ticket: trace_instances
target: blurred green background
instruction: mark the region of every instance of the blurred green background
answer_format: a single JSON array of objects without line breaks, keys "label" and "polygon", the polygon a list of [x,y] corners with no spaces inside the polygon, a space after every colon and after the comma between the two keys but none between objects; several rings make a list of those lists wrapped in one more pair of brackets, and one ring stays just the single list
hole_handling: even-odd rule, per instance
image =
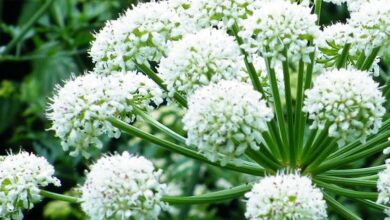
[{"label": "blurred green background", "polygon": [[[118,14],[135,2],[130,0],[0,0],[0,154],[23,149],[44,156],[56,167],[56,175],[61,179],[63,187],[50,190],[72,194],[78,193],[73,189],[83,182],[83,175],[87,166],[100,156],[100,152],[96,152],[89,161],[79,157],[70,157],[63,150],[51,131],[46,130],[51,126],[45,117],[45,108],[57,83],[61,83],[73,74],[77,75],[92,69],[92,64],[87,52],[93,37],[92,33],[98,31],[107,20],[117,18]],[[106,140],[103,152],[128,151],[143,155],[153,160],[157,167],[165,169],[164,178],[169,185],[169,194],[198,194],[213,190],[227,188],[252,179],[252,177],[222,170],[208,165],[204,165],[160,149],[136,138],[123,135],[119,140]],[[162,219],[243,219],[244,206],[238,199],[226,203],[208,205],[184,206],[173,209],[161,216]],[[45,200],[25,215],[25,219],[86,219],[78,207],[62,202]],[[181,112],[169,107],[163,107],[152,115],[178,132],[182,132],[180,122]],[[330,4],[325,4],[323,10],[322,23],[327,24],[346,20],[348,14],[345,7],[336,7]],[[361,214],[364,219],[382,219],[382,214],[353,205],[348,200],[345,204]],[[385,86],[388,76],[386,63],[390,64],[390,59],[386,57],[381,62],[382,72],[378,80]],[[366,161],[358,161],[356,165],[383,163],[384,157],[379,155]],[[155,133],[151,128],[139,122],[138,126]],[[335,220],[339,217],[331,215]]]}]

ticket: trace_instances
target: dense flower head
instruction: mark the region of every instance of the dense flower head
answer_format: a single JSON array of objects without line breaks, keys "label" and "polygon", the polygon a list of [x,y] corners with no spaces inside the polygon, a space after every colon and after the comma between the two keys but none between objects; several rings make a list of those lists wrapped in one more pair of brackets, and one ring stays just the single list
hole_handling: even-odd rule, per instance
[{"label": "dense flower head", "polygon": [[265,177],[253,186],[252,190],[245,195],[248,199],[246,203],[246,211],[245,215],[247,219],[252,220],[285,219],[292,219],[315,220],[327,219],[326,204],[321,191],[313,185],[311,179],[305,176],[301,176],[297,174],[277,174],[279,175]]},{"label": "dense flower head", "polygon": [[156,171],[152,163],[143,157],[135,157],[124,151],[124,153],[104,156],[91,166],[84,185],[80,189],[82,194],[81,198],[82,202],[81,206],[85,213],[93,220],[114,219],[114,220],[131,219],[138,219],[142,220],[157,219],[161,209],[166,208],[166,204],[160,200],[165,190],[166,186],[160,183],[161,170]]},{"label": "dense flower head", "polygon": [[162,57],[166,55],[171,41],[175,41],[181,38],[190,29],[183,25],[178,15],[166,0],[159,2],[140,3],[132,9],[127,10],[123,15],[116,20],[108,22],[100,32],[95,35],[95,40],[92,44],[90,54],[95,65],[95,72],[105,74],[110,74],[113,72],[124,72],[136,69],[136,63],[141,64],[149,65],[149,61],[159,62]]},{"label": "dense flower head", "polygon": [[359,41],[359,49],[364,51],[366,55],[370,54],[374,48],[379,47],[389,48],[390,44],[390,3],[386,0],[377,0],[373,1],[369,1],[362,5],[360,10],[351,14],[351,18],[349,20],[350,25],[354,27],[357,30],[354,37]]},{"label": "dense flower head", "polygon": [[50,184],[60,186],[60,181],[54,177],[54,169],[45,158],[36,156],[26,152],[21,152],[17,154],[11,154],[2,158],[0,161],[0,218],[7,220],[19,220],[23,219],[23,210],[33,209],[34,203],[41,201],[40,191],[40,187],[44,187]]},{"label": "dense flower head", "polygon": [[[389,205],[390,203],[390,160],[387,160],[386,162],[386,166],[385,170],[384,170],[378,174],[378,178],[377,187],[379,193],[378,196],[377,202],[380,203],[387,205]],[[385,209],[385,213],[388,215],[388,219],[387,217],[386,220],[390,219],[390,208],[386,208],[388,209]]]},{"label": "dense flower head", "polygon": [[211,84],[197,90],[189,99],[189,108],[183,119],[184,127],[188,132],[187,144],[196,146],[200,152],[212,161],[217,161],[219,153],[225,156],[222,160],[222,164],[235,159],[243,154],[247,148],[258,149],[261,142],[261,133],[267,129],[267,122],[271,120],[273,116],[272,109],[267,106],[260,93],[254,90],[250,84],[233,81],[227,81],[223,80],[216,84]]},{"label": "dense flower head", "polygon": [[315,38],[319,32],[319,28],[316,24],[317,17],[311,13],[311,9],[305,6],[282,1],[274,1],[270,3],[266,3],[259,9],[255,11],[251,17],[241,22],[242,26],[241,30],[239,34],[245,41],[243,48],[250,54],[257,52],[264,56],[272,58],[272,64],[275,64],[275,61],[283,61],[287,58],[283,51],[287,50],[287,56],[294,62],[301,59],[305,62],[310,62],[309,54],[314,51],[314,47],[308,45],[309,41]]},{"label": "dense flower head", "polygon": [[385,100],[376,82],[372,78],[368,72],[353,70],[335,70],[326,72],[317,77],[314,82],[313,88],[306,91],[306,97],[303,110],[309,113],[309,118],[313,120],[312,128],[324,129],[325,126],[329,126],[328,132],[329,136],[337,138],[339,146],[357,140],[364,142],[368,135],[377,133],[382,123],[382,118],[386,110],[382,105]]},{"label": "dense flower head", "polygon": [[106,77],[91,73],[74,78],[66,82],[63,87],[58,87],[56,95],[52,98],[52,102],[49,107],[47,115],[53,124],[51,129],[55,131],[55,135],[60,138],[64,150],[72,150],[71,154],[76,155],[81,153],[88,158],[91,146],[99,149],[103,146],[99,138],[101,135],[106,134],[110,137],[118,138],[121,134],[120,130],[112,126],[106,119],[111,116],[119,118],[129,123],[134,121],[133,105],[145,110],[152,110],[151,104],[159,104],[163,101],[162,96],[162,92],[158,86],[146,76],[132,72],[128,72],[125,74],[114,74]]},{"label": "dense flower head", "polygon": [[177,91],[190,95],[198,88],[202,86],[217,82],[221,80],[242,80],[249,75],[242,71],[241,59],[243,59],[240,53],[240,49],[234,38],[230,36],[223,30],[209,29],[205,29],[195,34],[190,34],[186,36],[180,41],[176,43],[170,51],[167,57],[161,60],[159,70],[162,78],[167,85],[170,95]]}]

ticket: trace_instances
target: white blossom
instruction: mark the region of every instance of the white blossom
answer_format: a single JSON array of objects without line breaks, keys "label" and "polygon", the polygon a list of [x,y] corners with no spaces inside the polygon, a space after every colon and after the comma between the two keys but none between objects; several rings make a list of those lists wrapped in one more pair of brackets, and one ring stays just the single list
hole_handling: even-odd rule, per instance
[{"label": "white blossom", "polygon": [[[378,196],[377,203],[381,203],[385,205],[389,205],[390,203],[390,160],[386,160],[386,169],[379,173],[378,174],[377,188],[379,193]],[[388,217],[384,219],[389,220],[390,218],[390,208],[386,208],[384,211],[387,215]]]},{"label": "white blossom", "polygon": [[235,81],[227,81],[223,80],[216,84],[211,84],[197,90],[189,99],[189,108],[183,119],[184,127],[188,132],[187,145],[193,145],[211,161],[217,161],[219,153],[225,156],[221,163],[225,164],[228,161],[233,160],[242,155],[248,147],[258,150],[262,140],[261,133],[267,129],[267,122],[271,120],[273,116],[272,109],[267,106],[260,93],[254,90],[251,85]]},{"label": "white blossom", "polygon": [[272,58],[272,65],[275,65],[276,61],[283,61],[287,58],[283,53],[285,49],[287,51],[287,55],[292,62],[298,62],[301,58],[306,64],[310,62],[309,54],[314,51],[314,46],[309,46],[309,41],[315,39],[319,32],[319,28],[316,24],[317,17],[311,13],[311,9],[305,6],[282,1],[275,1],[270,3],[266,3],[259,9],[253,12],[252,16],[242,22],[242,27],[239,35],[243,38],[245,42],[242,47],[250,54],[255,53],[259,53],[263,56]]},{"label": "white blossom", "polygon": [[353,70],[343,70],[335,70],[326,72],[320,75],[314,80],[314,84],[312,89],[306,90],[306,96],[303,111],[309,113],[309,117],[313,122],[310,128],[315,128],[324,129],[327,123],[329,127],[328,132],[329,136],[337,138],[339,146],[357,140],[364,142],[368,135],[377,133],[382,124],[382,118],[386,111],[382,105],[385,100],[379,88],[379,85],[372,78],[368,72]]},{"label": "white blossom", "polygon": [[36,156],[26,152],[21,152],[17,154],[11,154],[2,158],[0,161],[0,218],[6,220],[19,220],[23,219],[23,210],[28,210],[33,208],[34,204],[41,200],[40,189],[41,187],[45,187],[50,184],[54,184],[56,186],[60,186],[60,181],[53,176],[55,172],[53,166],[49,164],[45,158]]},{"label": "white blossom", "polygon": [[279,175],[265,177],[253,186],[252,190],[245,195],[248,199],[246,203],[246,210],[245,217],[250,220],[287,219],[318,220],[327,219],[326,204],[321,191],[313,185],[311,179],[305,176],[301,176],[297,174],[277,174]]},{"label": "white blossom", "polygon": [[129,72],[125,74],[115,74],[105,77],[92,73],[77,77],[67,81],[63,87],[58,87],[56,94],[52,99],[51,103],[48,109],[47,117],[52,121],[52,125],[51,130],[55,130],[55,135],[61,139],[61,143],[65,151],[72,150],[70,154],[75,155],[81,153],[87,158],[90,154],[90,148],[94,147],[98,149],[102,148],[102,143],[99,138],[101,135],[106,134],[110,137],[118,138],[121,134],[120,130],[111,125],[106,119],[109,117],[116,117],[128,123],[135,121],[135,116],[132,112],[133,106],[137,106],[142,109],[147,110],[152,110],[153,108],[150,104],[154,104],[159,105],[163,100],[162,90],[151,80],[145,76],[134,72]]},{"label": "white blossom", "polygon": [[218,82],[223,79],[228,80],[242,80],[249,75],[242,70],[242,64],[243,57],[241,56],[240,49],[234,38],[230,36],[223,30],[209,29],[205,29],[197,33],[188,35],[174,45],[167,57],[161,60],[159,70],[162,78],[167,85],[170,96],[176,91],[190,95],[197,89],[202,86]]},{"label": "white blossom", "polygon": [[351,17],[348,22],[357,30],[354,35],[354,36],[359,43],[358,45],[360,50],[364,51],[367,56],[371,53],[374,48],[379,47],[383,48],[388,49],[390,45],[390,5],[388,0],[376,0],[374,1],[370,1],[363,4],[360,10],[351,14]]},{"label": "white blossom", "polygon": [[142,157],[135,157],[124,151],[121,155],[117,154],[103,157],[90,167],[90,170],[86,177],[86,181],[80,190],[82,194],[81,198],[82,202],[81,206],[83,211],[88,215],[90,219],[95,220],[114,219],[112,220],[133,219],[142,220],[157,219],[162,209],[166,209],[166,204],[161,201],[162,196],[165,191],[166,186],[160,183],[161,170],[156,171],[152,163],[148,160]]},{"label": "white blossom", "polygon": [[132,9],[127,10],[123,15],[116,20],[108,22],[100,32],[95,35],[95,40],[92,44],[90,55],[95,65],[95,72],[99,73],[108,74],[115,72],[124,72],[136,69],[136,63],[140,64],[149,65],[149,61],[159,62],[162,57],[166,55],[171,41],[179,40],[189,29],[182,24],[181,19],[167,1],[140,3]]}]

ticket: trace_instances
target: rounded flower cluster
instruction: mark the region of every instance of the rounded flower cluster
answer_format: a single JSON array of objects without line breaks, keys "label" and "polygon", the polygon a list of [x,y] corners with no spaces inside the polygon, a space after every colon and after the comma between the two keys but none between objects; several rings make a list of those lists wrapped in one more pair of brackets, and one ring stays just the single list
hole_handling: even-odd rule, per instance
[{"label": "rounded flower cluster", "polygon": [[310,62],[309,54],[314,51],[314,46],[309,46],[309,41],[317,37],[320,28],[316,25],[316,15],[311,14],[311,9],[305,6],[282,1],[275,1],[270,3],[266,3],[259,9],[254,12],[252,16],[242,22],[242,28],[239,34],[244,40],[243,48],[249,53],[259,53],[263,56],[272,58],[272,64],[277,63],[274,61],[284,61],[286,57],[285,51],[286,49],[287,55],[292,62],[296,62],[301,59],[305,62]]},{"label": "rounded flower cluster", "polygon": [[245,77],[247,77],[247,73],[243,72],[241,62],[242,58],[238,44],[233,40],[235,39],[222,30],[210,29],[205,29],[197,33],[185,36],[182,40],[175,44],[169,53],[167,57],[162,59],[160,63],[159,71],[166,84],[171,96],[176,91],[190,95],[198,88],[202,86],[217,82],[221,80],[241,80]]},{"label": "rounded flower cluster", "polygon": [[167,1],[142,3],[127,11],[121,17],[114,21],[108,22],[100,32],[95,35],[95,40],[92,44],[90,55],[95,65],[95,72],[105,74],[110,74],[113,72],[124,72],[136,69],[136,63],[139,64],[149,65],[149,61],[158,62],[167,52],[170,42],[180,39],[184,33],[186,33],[188,29],[182,25],[181,20],[177,14]]},{"label": "rounded flower cluster", "polygon": [[193,14],[197,24],[202,27],[214,26],[219,24],[221,22],[228,27],[230,27],[236,22],[241,19],[244,19],[251,15],[253,10],[253,4],[254,0],[192,0],[193,7]]},{"label": "rounded flower cluster", "polygon": [[223,154],[222,164],[235,159],[243,154],[247,148],[258,149],[262,140],[261,133],[267,129],[267,122],[271,120],[273,116],[271,108],[267,107],[266,103],[262,98],[260,93],[254,90],[251,85],[235,81],[227,81],[223,80],[218,83],[203,87],[197,90],[189,99],[189,108],[183,119],[184,127],[188,132],[187,144],[196,146],[200,152],[204,154],[210,161],[216,161],[219,154]]},{"label": "rounded flower cluster", "polygon": [[340,146],[358,139],[363,143],[368,135],[377,133],[382,123],[382,118],[386,111],[382,105],[385,100],[376,82],[372,78],[369,73],[355,70],[334,70],[322,74],[315,79],[313,88],[306,91],[306,97],[303,110],[309,114],[309,118],[313,120],[312,128],[324,129],[325,126],[329,126],[328,133],[329,136],[338,138],[338,144]]},{"label": "rounded flower cluster", "polygon": [[17,154],[11,154],[2,158],[0,161],[0,219],[11,220],[19,220],[23,219],[23,210],[28,210],[33,208],[34,204],[41,200],[40,191],[40,187],[44,187],[50,184],[54,184],[56,186],[60,186],[60,181],[54,177],[54,170],[53,166],[49,164],[45,158],[36,156],[26,152],[21,152]]},{"label": "rounded flower cluster", "polygon": [[362,6],[360,10],[351,14],[351,18],[349,20],[350,25],[357,29],[354,37],[359,41],[360,50],[364,50],[367,56],[371,53],[374,48],[378,47],[389,48],[390,44],[390,5],[388,0],[376,0],[367,2]]},{"label": "rounded flower cluster", "polygon": [[258,183],[253,186],[252,190],[245,195],[248,199],[246,205],[246,211],[245,216],[250,220],[286,219],[320,220],[327,219],[326,204],[323,198],[322,192],[312,184],[312,182],[307,176],[300,176],[297,174],[279,174],[276,176],[269,176],[264,178]]},{"label": "rounded flower cluster", "polygon": [[[379,193],[378,196],[377,202],[380,203],[387,205],[390,204],[390,160],[387,160],[386,163],[386,169],[378,174],[378,178],[377,187]],[[385,212],[389,217],[385,219],[390,219],[390,207],[385,210]]]},{"label": "rounded flower cluster", "polygon": [[69,80],[64,86],[57,89],[57,94],[52,98],[52,102],[48,109],[47,117],[53,122],[51,129],[55,131],[55,135],[61,139],[61,144],[66,151],[72,148],[71,155],[76,155],[82,153],[85,157],[89,157],[90,147],[95,147],[99,149],[103,146],[99,138],[101,135],[106,134],[110,137],[118,138],[120,135],[120,130],[112,126],[110,122],[105,120],[109,117],[116,117],[129,123],[135,119],[135,115],[131,113],[134,105],[146,110],[152,109],[151,103],[158,105],[163,101],[162,96],[162,92],[158,86],[146,76],[133,72],[129,72],[125,74],[115,74],[105,77],[91,73]]},{"label": "rounded flower cluster", "polygon": [[138,219],[142,220],[157,219],[159,214],[166,206],[161,200],[163,194],[165,190],[165,185],[160,183],[161,171],[156,171],[152,163],[148,160],[142,157],[135,157],[125,152],[120,155],[117,154],[103,157],[90,167],[90,172],[87,174],[85,183],[80,189],[82,194],[81,198],[82,202],[81,206],[85,213],[93,220],[111,219],[115,220],[130,219]]}]

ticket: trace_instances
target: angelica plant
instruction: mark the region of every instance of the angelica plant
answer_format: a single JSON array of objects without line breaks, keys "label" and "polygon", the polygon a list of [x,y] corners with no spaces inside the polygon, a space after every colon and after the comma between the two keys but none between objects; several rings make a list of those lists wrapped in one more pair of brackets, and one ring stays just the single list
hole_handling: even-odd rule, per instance
[{"label": "angelica plant", "polygon": [[[237,172],[254,176],[253,180],[228,189],[194,196],[174,196],[167,193],[166,184],[160,180],[164,171],[157,168],[146,158],[126,153],[105,155],[90,166],[85,182],[79,187],[80,197],[69,197],[41,189],[49,183],[58,183],[53,180],[32,186],[36,195],[80,204],[83,211],[92,219],[158,219],[160,213],[172,206],[184,204],[210,204],[238,198],[246,205],[245,218],[250,219],[327,219],[330,213],[336,213],[346,219],[363,219],[342,203],[346,200],[390,215],[389,161],[384,165],[362,166],[353,163],[389,151],[390,121],[384,118],[386,111],[384,89],[374,78],[379,75],[379,58],[390,45],[390,4],[385,0],[330,1],[339,4],[347,2],[352,17],[345,22],[325,27],[319,25],[322,1],[256,0],[168,0],[159,2],[141,3],[128,10],[116,20],[108,21],[103,29],[96,33],[90,52],[95,67],[93,71],[70,79],[60,86],[48,105],[47,116],[52,122],[53,134],[60,139],[63,149],[73,155],[81,154],[88,160],[91,150],[102,148],[102,137],[119,138],[122,133],[127,133],[170,151],[229,172]],[[20,210],[30,208],[35,199],[28,199],[29,203],[14,203],[15,208],[10,209],[7,201],[25,197],[25,191],[12,191],[1,167],[0,172],[0,197],[1,215],[15,215],[21,218]],[[161,105],[170,105],[184,112],[182,119],[185,135],[181,135],[155,119],[149,113]],[[134,125],[135,121],[153,126],[168,137],[163,139]],[[21,173],[15,181],[22,181],[26,176],[41,177],[39,173]]]}]

